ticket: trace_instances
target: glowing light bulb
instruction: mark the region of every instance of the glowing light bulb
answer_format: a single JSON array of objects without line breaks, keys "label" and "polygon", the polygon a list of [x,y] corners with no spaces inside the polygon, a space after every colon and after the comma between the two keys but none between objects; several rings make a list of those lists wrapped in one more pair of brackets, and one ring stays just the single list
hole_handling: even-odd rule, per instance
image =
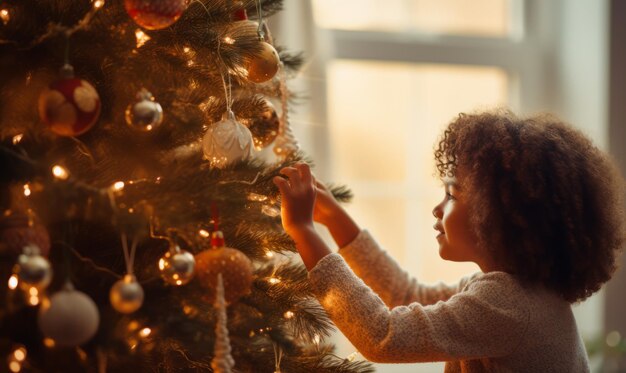
[{"label": "glowing light bulb", "polygon": [[267,251],[265,255],[266,255],[266,257],[270,258],[274,257],[274,253],[271,251]]},{"label": "glowing light bulb", "polygon": [[25,360],[26,356],[26,350],[24,347],[20,347],[13,351],[13,356],[16,361],[21,362]]},{"label": "glowing light bulb", "polygon": [[35,295],[36,296],[32,296],[32,294],[29,298],[29,303],[31,306],[35,306],[39,304],[39,297]]},{"label": "glowing light bulb", "polygon": [[10,371],[16,373],[21,371],[21,365],[20,363],[16,361],[13,361],[9,363],[9,367]]},{"label": "glowing light bulb", "polygon": [[147,34],[140,29],[136,29],[135,33],[136,39],[136,44],[137,48],[138,48],[142,47],[145,43],[151,39]]},{"label": "glowing light bulb", "polygon": [[227,36],[223,38],[223,42],[227,44],[230,44],[231,45],[235,43],[235,39],[234,39],[229,36]]},{"label": "glowing light bulb", "polygon": [[[23,134],[19,134],[14,136],[13,135],[12,142],[14,145],[19,144],[23,137]],[[0,13],[1,15],[1,10]]]},{"label": "glowing light bulb", "polygon": [[54,165],[52,169],[52,174],[58,179],[65,180],[69,178],[69,174],[67,170],[61,166],[59,165]]},{"label": "glowing light bulb", "polygon": [[9,22],[10,18],[9,11],[6,9],[1,9],[0,12],[0,18],[5,25]]},{"label": "glowing light bulb", "polygon": [[98,9],[104,6],[105,2],[104,0],[95,0],[93,3],[93,7],[97,9]]},{"label": "glowing light bulb", "polygon": [[183,49],[184,53],[185,53],[189,54],[191,51],[192,50],[188,47],[186,45]]},{"label": "glowing light bulb", "polygon": [[125,185],[126,184],[122,181],[118,181],[114,183],[112,187],[114,190],[119,191],[123,189],[124,189]]},{"label": "glowing light bulb", "polygon": [[210,233],[207,231],[203,229],[200,229],[198,233],[199,233],[199,235],[205,238],[206,238],[210,237]]},{"label": "glowing light bulb", "polygon": [[56,344],[54,340],[50,338],[45,338],[43,341],[44,345],[49,348],[51,348],[55,347],[55,343]]},{"label": "glowing light bulb", "polygon": [[18,279],[16,275],[12,275],[9,279],[8,284],[9,289],[14,290],[18,285]]},{"label": "glowing light bulb", "polygon": [[147,328],[143,328],[139,333],[139,335],[143,338],[144,338],[148,337],[151,333],[151,329],[146,327]]},{"label": "glowing light bulb", "polygon": [[268,282],[272,284],[276,284],[281,282],[281,280],[277,278],[273,277],[272,277],[268,279]]},{"label": "glowing light bulb", "polygon": [[288,311],[284,313],[284,317],[287,319],[289,319],[293,318],[295,314],[291,311]]},{"label": "glowing light bulb", "polygon": [[31,190],[29,184],[24,184],[23,187],[24,192],[23,190],[23,192],[26,197],[27,195],[27,197],[31,195]]}]

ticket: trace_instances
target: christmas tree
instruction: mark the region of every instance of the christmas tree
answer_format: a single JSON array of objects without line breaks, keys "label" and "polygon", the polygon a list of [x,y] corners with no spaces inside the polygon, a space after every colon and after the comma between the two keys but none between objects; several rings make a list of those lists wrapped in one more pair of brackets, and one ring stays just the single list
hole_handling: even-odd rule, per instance
[{"label": "christmas tree", "polygon": [[[289,127],[287,80],[301,67],[301,57],[275,45],[265,19],[282,9],[281,0],[1,0],[0,5],[0,82],[1,236],[0,337],[1,371],[64,372],[172,371],[261,372],[371,372],[371,365],[334,356],[332,345],[324,341],[334,327],[308,288],[306,271],[297,258],[292,240],[281,230],[279,194],[271,181],[281,168],[305,160]],[[346,188],[336,187],[331,190],[341,201],[351,197]]]}]

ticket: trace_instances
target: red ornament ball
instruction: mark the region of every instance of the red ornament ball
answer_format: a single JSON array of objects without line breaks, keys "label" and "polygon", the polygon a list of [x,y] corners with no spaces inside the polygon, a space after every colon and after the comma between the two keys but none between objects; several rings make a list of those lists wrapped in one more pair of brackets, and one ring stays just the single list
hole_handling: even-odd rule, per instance
[{"label": "red ornament ball", "polygon": [[261,44],[261,48],[260,52],[245,60],[244,68],[247,72],[247,79],[255,83],[263,83],[273,78],[276,74],[280,65],[280,58],[275,48],[269,43],[262,41]]},{"label": "red ornament ball", "polygon": [[96,122],[99,116],[101,108],[101,102],[98,94],[94,87],[87,81],[72,77],[64,77],[54,82],[46,89],[41,94],[39,98],[39,114],[42,121],[55,133],[62,136],[78,136],[88,131]]},{"label": "red ornament ball", "polygon": [[235,249],[223,246],[213,248],[196,254],[196,276],[202,286],[208,290],[207,299],[209,302],[213,303],[215,299],[218,273],[222,273],[226,302],[231,303],[243,296],[250,293],[253,277],[253,268],[250,259],[240,251]]},{"label": "red ornament ball", "polygon": [[149,30],[156,30],[165,28],[175,23],[186,9],[188,5],[188,0],[125,0],[124,2],[126,11],[138,25]]},{"label": "red ornament ball", "polygon": [[14,213],[0,218],[0,252],[6,251],[15,254],[22,254],[23,248],[29,245],[36,245],[40,250],[40,255],[47,257],[50,250],[50,238],[47,230],[42,224],[35,222],[29,222],[29,218],[26,214],[18,213]]}]

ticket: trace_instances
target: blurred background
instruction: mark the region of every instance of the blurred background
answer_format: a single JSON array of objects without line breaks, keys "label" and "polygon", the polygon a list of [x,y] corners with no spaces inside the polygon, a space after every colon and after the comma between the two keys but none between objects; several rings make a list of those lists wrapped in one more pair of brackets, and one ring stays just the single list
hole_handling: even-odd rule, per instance
[{"label": "blurred background", "polygon": [[[348,185],[355,194],[354,200],[347,208],[362,227],[370,230],[380,243],[412,274],[423,282],[452,282],[479,269],[475,265],[445,262],[439,258],[431,211],[444,195],[434,171],[433,148],[438,136],[447,123],[461,112],[506,106],[521,114],[545,111],[554,113],[582,130],[601,148],[613,154],[624,172],[626,161],[626,92],[626,1],[616,0],[300,0],[285,2],[285,10],[271,22],[277,44],[302,51],[307,63],[292,87],[300,95],[290,114],[292,126],[304,150],[315,160],[318,179]],[[609,285],[582,304],[574,306],[579,329],[588,347],[594,372],[626,372],[624,360],[626,324],[626,277],[623,270],[618,272]],[[388,373],[413,372],[443,372],[443,364],[397,365],[377,365],[378,371]],[[338,355],[347,357],[357,350],[337,334]]]}]

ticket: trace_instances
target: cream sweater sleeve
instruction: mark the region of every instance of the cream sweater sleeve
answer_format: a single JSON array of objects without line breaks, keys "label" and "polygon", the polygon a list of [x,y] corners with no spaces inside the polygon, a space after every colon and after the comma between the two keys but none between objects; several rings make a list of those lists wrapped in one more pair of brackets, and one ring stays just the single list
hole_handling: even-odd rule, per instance
[{"label": "cream sweater sleeve", "polygon": [[408,362],[442,361],[505,356],[511,354],[520,343],[528,325],[529,312],[525,306],[525,293],[509,274],[501,272],[489,273],[478,277],[469,283],[464,290],[445,301],[427,307],[417,303],[389,309],[376,294],[353,273],[339,254],[330,254],[323,258],[308,274],[314,293],[335,324],[360,352],[370,361],[395,363]]},{"label": "cream sweater sleeve", "polygon": [[479,274],[463,278],[458,284],[448,285],[441,282],[434,285],[424,285],[420,283],[406,272],[380,247],[367,230],[362,230],[352,242],[339,250],[339,254],[343,257],[355,274],[365,282],[384,302],[389,307],[393,307],[418,302],[424,305],[429,305],[449,298],[460,291],[470,280]]}]

